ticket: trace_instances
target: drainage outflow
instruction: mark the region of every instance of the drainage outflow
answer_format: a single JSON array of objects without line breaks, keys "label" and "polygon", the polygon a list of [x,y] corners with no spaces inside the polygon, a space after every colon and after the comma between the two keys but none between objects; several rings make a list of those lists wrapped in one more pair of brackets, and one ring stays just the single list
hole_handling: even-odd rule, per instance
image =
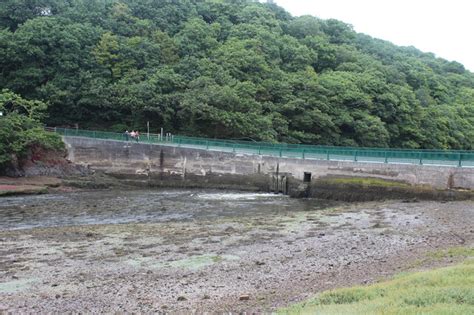
[{"label": "drainage outflow", "polygon": [[311,181],[312,174],[309,172],[304,172],[304,177],[303,182],[306,183],[310,183]]}]

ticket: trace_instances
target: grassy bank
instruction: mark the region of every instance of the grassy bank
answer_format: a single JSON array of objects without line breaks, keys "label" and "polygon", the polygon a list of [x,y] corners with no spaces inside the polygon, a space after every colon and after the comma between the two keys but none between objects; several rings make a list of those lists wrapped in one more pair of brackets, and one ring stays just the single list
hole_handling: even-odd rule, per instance
[{"label": "grassy bank", "polygon": [[[367,286],[340,289],[324,292],[312,300],[281,310],[279,314],[429,314],[474,314],[474,260],[470,259],[459,265],[429,271],[400,275],[391,280]],[[448,254],[462,253],[462,256],[473,256],[473,248],[467,249],[456,249]],[[440,253],[435,256],[443,255],[447,253]]]}]

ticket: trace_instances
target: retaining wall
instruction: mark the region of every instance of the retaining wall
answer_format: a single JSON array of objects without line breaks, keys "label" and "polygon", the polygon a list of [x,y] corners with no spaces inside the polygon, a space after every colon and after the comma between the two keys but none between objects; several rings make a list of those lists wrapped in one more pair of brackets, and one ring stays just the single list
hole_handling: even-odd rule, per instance
[{"label": "retaining wall", "polygon": [[139,143],[104,140],[75,137],[64,137],[71,161],[80,164],[85,164],[94,169],[107,171],[113,173],[144,175],[165,180],[169,178],[174,180],[211,182],[216,180],[222,184],[229,180],[238,186],[239,180],[241,186],[253,185],[262,189],[271,189],[272,177],[283,175],[302,183],[305,173],[311,173],[311,180],[327,177],[364,177],[377,178],[408,183],[414,185],[426,185],[438,189],[449,189],[453,188],[468,189],[474,189],[474,168],[462,168],[454,167],[371,163],[279,158],[254,155],[248,155],[206,150]]}]

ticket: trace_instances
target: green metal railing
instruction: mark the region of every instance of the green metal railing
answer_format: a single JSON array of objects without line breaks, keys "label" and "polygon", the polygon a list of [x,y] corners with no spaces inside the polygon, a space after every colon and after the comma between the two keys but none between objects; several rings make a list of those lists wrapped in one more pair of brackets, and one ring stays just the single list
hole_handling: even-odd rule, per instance
[{"label": "green metal railing", "polygon": [[[376,163],[409,164],[466,167],[474,167],[474,151],[452,150],[418,150],[375,148],[340,147],[328,146],[302,145],[243,141],[235,140],[223,140],[180,136],[162,137],[157,134],[141,134],[139,141],[143,143],[166,145],[246,154],[254,154],[277,157],[340,161],[367,162]],[[69,136],[121,141],[137,141],[121,133],[59,128],[45,128],[64,136]]]}]

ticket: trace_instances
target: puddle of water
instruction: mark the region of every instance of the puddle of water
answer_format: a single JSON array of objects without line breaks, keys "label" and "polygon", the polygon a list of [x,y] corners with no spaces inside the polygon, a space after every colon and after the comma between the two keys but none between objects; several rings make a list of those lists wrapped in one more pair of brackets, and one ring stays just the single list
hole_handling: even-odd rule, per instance
[{"label": "puddle of water", "polygon": [[228,218],[232,220],[243,217],[260,215],[265,216],[285,215],[295,212],[320,210],[327,206],[327,202],[312,200],[291,199],[286,196],[264,193],[246,193],[203,190],[113,190],[109,191],[93,191],[41,196],[26,196],[2,198],[0,205],[0,230],[31,229],[29,228],[105,224],[175,222],[180,221],[192,221],[204,219]]},{"label": "puddle of water", "polygon": [[253,200],[270,199],[272,200],[284,198],[288,198],[288,196],[280,195],[276,194],[262,193],[213,193],[211,194],[197,194],[197,198],[204,200]]}]

